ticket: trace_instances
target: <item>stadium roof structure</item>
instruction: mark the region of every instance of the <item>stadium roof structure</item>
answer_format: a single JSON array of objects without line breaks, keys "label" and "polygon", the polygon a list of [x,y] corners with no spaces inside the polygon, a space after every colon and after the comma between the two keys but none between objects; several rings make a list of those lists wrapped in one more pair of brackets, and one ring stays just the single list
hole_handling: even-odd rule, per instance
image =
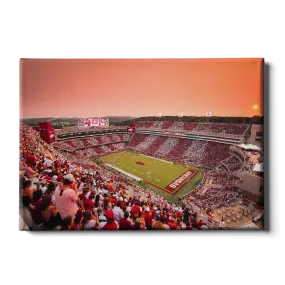
[{"label": "stadium roof structure", "polygon": [[238,145],[237,146],[242,148],[246,150],[254,150],[259,151],[261,150],[260,147],[256,146],[258,145],[248,144],[243,144],[245,143]]},{"label": "stadium roof structure", "polygon": [[263,169],[263,163],[256,163],[253,169],[253,171],[258,172],[264,172]]}]

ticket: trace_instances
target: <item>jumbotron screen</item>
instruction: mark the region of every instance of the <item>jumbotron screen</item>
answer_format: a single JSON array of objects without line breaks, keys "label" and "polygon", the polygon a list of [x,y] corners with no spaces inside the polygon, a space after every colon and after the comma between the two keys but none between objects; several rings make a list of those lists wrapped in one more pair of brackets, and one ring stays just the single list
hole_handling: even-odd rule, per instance
[{"label": "jumbotron screen", "polygon": [[107,118],[87,118],[85,119],[81,119],[78,121],[78,125],[81,127],[108,127],[109,125],[109,119]]}]

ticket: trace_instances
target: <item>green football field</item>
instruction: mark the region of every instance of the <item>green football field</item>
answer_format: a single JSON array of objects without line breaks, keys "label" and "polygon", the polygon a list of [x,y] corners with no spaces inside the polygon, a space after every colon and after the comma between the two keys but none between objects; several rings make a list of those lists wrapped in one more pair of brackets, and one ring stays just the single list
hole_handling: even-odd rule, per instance
[{"label": "green football field", "polygon": [[[178,197],[192,191],[201,180],[203,176],[203,170],[190,166],[186,166],[178,164],[173,164],[142,155],[129,151],[123,151],[125,152],[111,154],[100,159],[105,163],[110,164],[142,179],[146,182],[147,188],[150,188],[158,192],[168,199],[174,202],[177,201]],[[167,193],[166,187],[174,181],[189,169],[192,171],[195,171],[195,175],[187,180],[185,185],[181,186],[178,192],[174,194]]]}]

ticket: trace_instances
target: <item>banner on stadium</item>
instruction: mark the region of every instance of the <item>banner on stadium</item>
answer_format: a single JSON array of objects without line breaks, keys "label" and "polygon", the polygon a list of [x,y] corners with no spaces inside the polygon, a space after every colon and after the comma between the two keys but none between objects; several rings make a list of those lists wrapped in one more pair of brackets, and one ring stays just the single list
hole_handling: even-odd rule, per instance
[{"label": "banner on stadium", "polygon": [[129,127],[127,128],[129,133],[135,133],[135,126],[134,122],[131,122]]}]

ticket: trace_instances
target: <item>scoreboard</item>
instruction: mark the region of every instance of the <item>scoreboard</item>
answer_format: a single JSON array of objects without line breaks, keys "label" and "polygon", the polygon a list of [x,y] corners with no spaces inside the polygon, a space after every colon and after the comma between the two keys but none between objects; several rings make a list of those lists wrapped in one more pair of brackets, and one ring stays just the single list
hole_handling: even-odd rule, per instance
[{"label": "scoreboard", "polygon": [[90,118],[80,119],[78,122],[78,126],[81,127],[87,127],[85,128],[92,127],[109,127],[109,119],[107,118],[101,118],[97,117],[99,118]]}]

